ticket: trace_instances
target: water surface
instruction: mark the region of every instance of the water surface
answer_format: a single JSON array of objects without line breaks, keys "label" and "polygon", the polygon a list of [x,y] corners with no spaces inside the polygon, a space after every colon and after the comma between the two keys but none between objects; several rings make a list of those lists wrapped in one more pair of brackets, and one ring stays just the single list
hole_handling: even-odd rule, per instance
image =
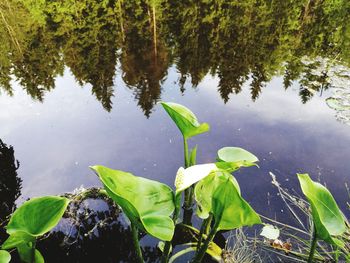
[{"label": "water surface", "polygon": [[0,137],[5,144],[13,146],[15,159],[21,162],[16,174],[21,180],[22,189],[12,182],[12,193],[6,202],[11,203],[21,194],[16,203],[21,203],[29,197],[70,192],[79,187],[100,186],[97,178],[87,166],[101,164],[172,185],[178,167],[183,165],[181,134],[157,102],[171,101],[183,104],[193,110],[201,121],[209,122],[212,130],[191,140],[191,146],[198,144],[198,163],[212,162],[215,158],[217,150],[225,146],[240,146],[258,155],[260,168],[244,169],[236,175],[242,189],[243,196],[261,213],[290,223],[291,217],[271,183],[269,172],[273,172],[283,186],[300,194],[296,173],[309,172],[312,178],[326,184],[333,194],[346,215],[350,215],[346,204],[349,200],[345,186],[350,180],[350,169],[348,163],[350,155],[350,114],[349,5],[346,1],[311,1],[237,2],[206,1],[193,3],[189,1],[162,1],[154,5],[141,1],[60,1],[25,1],[21,4],[10,1],[1,2],[0,9],[5,15],[0,26],[1,35],[0,76]]}]

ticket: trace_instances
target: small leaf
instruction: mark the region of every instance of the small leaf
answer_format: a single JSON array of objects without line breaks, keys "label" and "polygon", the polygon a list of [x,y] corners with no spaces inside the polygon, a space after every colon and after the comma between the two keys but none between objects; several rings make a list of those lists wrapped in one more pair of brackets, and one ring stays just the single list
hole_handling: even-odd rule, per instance
[{"label": "small leaf", "polygon": [[301,187],[303,192],[307,198],[310,204],[317,238],[321,239],[327,242],[335,245],[342,246],[343,244],[331,237],[340,235],[345,232],[346,228],[344,217],[332,195],[327,188],[320,184],[316,182],[312,181],[308,174],[297,174]]},{"label": "small leaf", "polygon": [[234,162],[241,162],[254,163],[258,161],[257,157],[251,153],[241,148],[237,147],[223,147],[225,148],[221,148],[218,152],[218,158],[220,161],[236,163]]},{"label": "small leaf", "polygon": [[196,165],[189,167],[185,169],[181,167],[179,168],[177,173],[176,176],[175,181],[176,193],[181,192],[188,188],[192,185],[196,183],[201,180],[207,176],[213,171],[214,171],[218,170],[217,166],[213,163],[208,163],[210,164],[204,164]]},{"label": "small leaf", "polygon": [[243,199],[234,185],[231,180],[227,180],[227,181],[220,184],[215,191],[213,195],[212,202],[212,211],[215,219],[215,223],[217,226],[217,230],[228,230],[233,229],[244,226],[250,226],[256,224],[260,224],[261,220],[257,213],[253,210],[249,204]]},{"label": "small leaf", "polygon": [[208,131],[210,126],[206,123],[204,123],[200,124],[197,119],[197,118],[192,111],[182,105],[174,103],[168,102],[169,103],[163,102],[161,104],[166,111],[173,120],[183,135],[186,139],[194,136]]},{"label": "small leaf", "polygon": [[8,252],[4,250],[0,250],[0,263],[9,263],[11,259],[11,256],[9,252],[8,254]]},{"label": "small leaf", "polygon": [[33,198],[22,205],[14,212],[7,226],[7,231],[10,235],[16,232],[20,231],[25,232],[35,237],[40,236],[48,232],[57,225],[64,213],[70,201],[67,198],[54,196],[47,196],[45,197]]},{"label": "small leaf", "polygon": [[278,239],[278,238],[280,234],[280,230],[277,228],[271,225],[265,225],[263,228],[261,233],[259,234],[262,236],[268,239],[274,240]]},{"label": "small leaf", "polygon": [[35,237],[25,232],[21,231],[17,231],[17,232],[12,233],[4,243],[3,242],[2,249],[10,249],[15,248],[19,245],[23,243],[35,242]]},{"label": "small leaf", "polygon": [[92,168],[100,178],[109,196],[120,206],[127,217],[142,230],[146,231],[153,236],[162,240],[168,241],[172,238],[174,231],[174,224],[170,217],[175,208],[174,203],[174,195],[172,189],[166,185],[155,181],[135,176],[130,173],[112,169],[102,166],[93,166]]},{"label": "small leaf", "polygon": [[190,154],[190,166],[192,166],[196,165],[197,150],[198,146],[197,148],[198,145],[196,145],[192,150]]}]

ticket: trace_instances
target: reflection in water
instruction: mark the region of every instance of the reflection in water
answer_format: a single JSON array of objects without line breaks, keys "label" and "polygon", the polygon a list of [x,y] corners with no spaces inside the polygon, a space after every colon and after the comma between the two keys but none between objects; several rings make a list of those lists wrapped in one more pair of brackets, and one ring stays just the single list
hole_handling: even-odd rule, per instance
[{"label": "reflection in water", "polygon": [[17,175],[17,170],[19,166],[19,162],[15,159],[14,154],[14,150],[12,146],[8,146],[2,142],[0,138],[0,244],[4,241],[6,235],[3,226],[6,222],[7,217],[17,208],[15,203],[17,199],[21,193],[21,179]]},{"label": "reflection in water", "polygon": [[[123,219],[123,216],[115,204],[110,200],[98,194],[91,189],[88,195],[71,203],[69,208],[60,224],[56,232],[52,233],[38,244],[39,249],[43,254],[47,262],[136,262],[136,255],[134,255],[132,236],[131,231]],[[146,262],[155,262],[160,254],[156,246],[151,248],[149,245],[143,247]]]},{"label": "reflection in water", "polygon": [[0,72],[0,85],[7,93],[12,94],[10,78],[18,80],[30,96],[40,101],[44,99],[44,94],[55,87],[55,77],[63,73],[64,66],[68,66],[80,84],[91,84],[93,93],[106,110],[110,111],[112,107],[111,99],[114,94],[114,81],[117,65],[121,69],[124,82],[134,91],[138,104],[148,117],[155,103],[160,99],[162,82],[166,79],[168,67],[174,63],[181,76],[178,81],[182,93],[188,78],[195,88],[208,73],[219,76],[218,92],[226,103],[232,93],[240,93],[244,82],[250,80],[251,98],[256,100],[267,82],[274,76],[283,74],[285,88],[290,87],[293,81],[301,79],[300,96],[302,101],[307,102],[314,93],[329,88],[327,81],[328,71],[320,76],[312,75],[313,63],[305,64],[303,58],[313,59],[317,55],[334,58],[349,66],[350,42],[350,30],[349,17],[350,4],[348,0],[332,1],[290,1],[280,0],[272,2],[251,0],[243,2],[235,0],[225,1],[146,1],[142,0],[124,1],[120,0],[98,1],[83,0],[78,3],[72,0],[39,2],[32,0],[19,2],[11,0],[0,0],[0,11],[4,14],[0,26],[1,39]]},{"label": "reflection in water", "polygon": [[[69,197],[73,199],[64,217],[56,231],[51,233],[38,244],[39,249],[43,254],[47,262],[70,262],[74,263],[81,262],[136,262],[137,258],[134,253],[133,246],[132,233],[126,222],[126,219],[112,200],[100,194],[98,188],[92,188]],[[140,234],[142,248],[145,262],[160,262],[161,252],[158,248],[157,241],[151,242],[150,238],[143,233]],[[175,236],[173,240],[173,248],[182,244],[190,242],[199,237],[192,230],[183,226],[179,225],[175,232]],[[216,242],[224,247],[225,241],[222,235],[217,235]],[[212,260],[208,257],[205,262],[212,262]]]}]

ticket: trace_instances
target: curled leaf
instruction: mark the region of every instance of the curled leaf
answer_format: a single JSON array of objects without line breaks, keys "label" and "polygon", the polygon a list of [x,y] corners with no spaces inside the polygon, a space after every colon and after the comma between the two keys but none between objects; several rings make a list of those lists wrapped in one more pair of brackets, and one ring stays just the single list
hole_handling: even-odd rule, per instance
[{"label": "curled leaf", "polygon": [[183,135],[186,139],[194,136],[208,131],[209,129],[209,124],[205,123],[200,124],[197,119],[193,112],[186,107],[182,105],[176,103],[168,102],[161,102],[162,106],[173,120]]}]

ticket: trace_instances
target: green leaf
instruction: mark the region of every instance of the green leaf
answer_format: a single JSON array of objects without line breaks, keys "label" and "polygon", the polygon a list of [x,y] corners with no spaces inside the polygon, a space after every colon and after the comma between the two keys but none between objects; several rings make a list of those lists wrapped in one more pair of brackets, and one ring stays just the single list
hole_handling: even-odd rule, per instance
[{"label": "green leaf", "polygon": [[260,224],[261,220],[257,213],[253,210],[249,204],[243,199],[234,185],[231,180],[227,179],[227,180],[219,185],[213,194],[212,203],[212,212],[214,216],[215,222],[216,227],[217,225],[217,231],[222,230],[228,230],[233,229],[244,226],[250,226],[256,224]]},{"label": "green leaf", "polygon": [[26,263],[43,263],[45,262],[43,257],[41,253],[36,249],[34,251],[34,262],[32,262],[33,251],[32,244],[28,244],[22,243],[17,248],[21,261],[25,262]]},{"label": "green leaf", "polygon": [[25,232],[21,231],[17,231],[17,232],[12,233],[4,243],[3,242],[2,249],[10,249],[15,248],[21,244],[24,243],[34,242],[35,241],[35,237]]},{"label": "green leaf", "polygon": [[93,166],[92,168],[100,178],[109,196],[120,206],[127,217],[136,225],[140,228],[153,236],[162,240],[169,241],[171,240],[174,232],[174,224],[170,217],[174,210],[174,195],[171,188],[164,184],[151,180],[135,176],[130,173],[112,169],[102,166]]},{"label": "green leaf", "polygon": [[198,145],[196,145],[192,150],[190,154],[190,165],[188,166],[192,166],[196,165],[197,150],[198,146],[197,148]]},{"label": "green leaf", "polygon": [[278,228],[271,225],[265,225],[263,228],[261,233],[259,234],[262,236],[268,239],[274,240],[278,238],[280,235],[280,230]]},{"label": "green leaf", "polygon": [[237,163],[248,164],[252,164],[259,161],[257,157],[251,153],[241,148],[237,147],[225,147],[218,150],[218,160],[221,161],[231,163]]},{"label": "green leaf", "polygon": [[35,252],[35,263],[43,263],[45,262],[43,257],[39,250],[36,249]]},{"label": "green leaf", "polygon": [[8,252],[4,250],[0,250],[0,263],[9,263],[11,259],[11,256],[9,252],[8,254]]},{"label": "green leaf", "polygon": [[16,232],[20,231],[25,232],[35,237],[40,236],[46,233],[56,226],[60,220],[64,213],[70,201],[67,198],[54,196],[47,196],[45,197],[33,198],[22,205],[14,212],[7,226],[7,232],[11,235]]},{"label": "green leaf", "polygon": [[213,172],[202,180],[197,183],[195,187],[195,197],[197,204],[197,214],[200,218],[204,219],[208,217],[210,212],[212,211],[212,198],[214,192],[221,183],[225,183],[227,180],[231,180],[240,194],[240,188],[238,183],[234,177],[229,173],[225,171],[216,171]]},{"label": "green leaf", "polygon": [[205,132],[209,131],[209,124],[205,123],[200,124],[197,119],[197,118],[192,111],[182,105],[174,103],[168,102],[161,102],[161,103],[163,107],[175,123],[183,135],[186,139],[197,135]]},{"label": "green leaf", "polygon": [[345,232],[346,228],[344,217],[332,195],[327,188],[320,184],[316,182],[312,181],[308,174],[297,174],[301,187],[303,192],[307,198],[310,204],[317,238],[325,241],[331,244],[342,246],[342,242],[340,242],[331,236],[338,236]]}]

